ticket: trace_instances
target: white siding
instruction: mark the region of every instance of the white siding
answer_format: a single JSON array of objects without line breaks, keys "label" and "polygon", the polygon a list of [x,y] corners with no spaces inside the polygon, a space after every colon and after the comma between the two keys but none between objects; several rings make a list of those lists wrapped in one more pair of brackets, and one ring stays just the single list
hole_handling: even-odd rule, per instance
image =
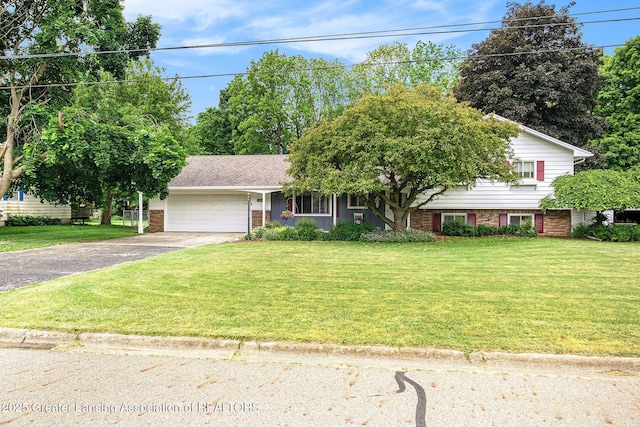
[{"label": "white siding", "polygon": [[149,210],[157,210],[164,211],[165,207],[165,201],[158,198],[154,198],[149,200]]},{"label": "white siding", "polygon": [[465,188],[451,189],[437,199],[424,206],[425,209],[538,209],[540,200],[551,193],[553,189],[551,184],[557,176],[573,173],[573,152],[565,148],[541,139],[535,136],[521,132],[518,138],[511,142],[516,159],[524,161],[545,161],[544,181],[539,181],[535,179],[523,181],[521,187],[511,186],[501,183],[492,183],[484,181],[479,181],[476,186],[469,190]]},{"label": "white siding", "polygon": [[579,210],[571,209],[571,224],[572,228],[581,225],[589,225],[593,223],[595,219],[597,212],[588,210]]},{"label": "white siding", "polygon": [[0,200],[0,208],[5,216],[9,215],[32,216],[39,216],[55,218],[60,218],[64,222],[68,222],[71,217],[71,208],[67,205],[56,205],[46,202],[41,202],[41,200],[29,194],[24,194],[23,200],[21,201],[16,198],[12,198],[8,200]]}]

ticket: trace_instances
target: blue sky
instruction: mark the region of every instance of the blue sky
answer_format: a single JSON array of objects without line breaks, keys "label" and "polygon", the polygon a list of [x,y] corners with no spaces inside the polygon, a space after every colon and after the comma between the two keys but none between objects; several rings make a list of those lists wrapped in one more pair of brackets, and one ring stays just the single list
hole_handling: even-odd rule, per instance
[{"label": "blue sky", "polygon": [[[484,22],[500,20],[506,12],[506,1],[486,0],[325,0],[321,1],[265,0],[124,0],[124,14],[128,20],[134,20],[137,15],[151,15],[163,28],[158,47],[173,47],[326,35]],[[407,43],[411,47],[419,40],[429,40],[437,44],[454,45],[464,51],[487,37],[489,31],[476,31],[433,35],[375,38],[307,43],[161,51],[151,54],[157,66],[165,68],[167,76],[195,76],[244,72],[252,60],[258,60],[265,52],[276,48],[288,55],[300,54],[306,57],[323,57],[327,59],[338,59],[349,65],[362,60],[367,52],[381,45],[399,41]],[[586,22],[582,29],[584,42],[598,46],[621,44],[640,33],[640,20],[603,23],[586,23],[588,21],[633,18],[640,18],[640,9],[628,11],[577,16],[578,21]],[[217,106],[220,90],[227,86],[232,77],[212,77],[182,80],[191,97],[193,116],[211,106]],[[576,5],[569,10],[573,14],[636,7],[640,6],[637,0],[598,1],[594,0],[576,0]],[[557,0],[546,2],[561,7],[570,2]],[[490,28],[497,24],[476,26],[476,28]],[[605,50],[610,55],[614,50],[610,48]]]}]

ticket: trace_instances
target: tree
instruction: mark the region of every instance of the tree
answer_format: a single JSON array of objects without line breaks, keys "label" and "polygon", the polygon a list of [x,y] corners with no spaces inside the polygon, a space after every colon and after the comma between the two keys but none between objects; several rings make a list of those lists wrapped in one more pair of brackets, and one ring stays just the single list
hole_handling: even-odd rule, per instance
[{"label": "tree", "polygon": [[584,209],[600,212],[608,210],[621,210],[640,207],[640,170],[623,172],[614,170],[590,170],[578,172],[574,175],[565,175],[557,177],[553,182],[554,194],[543,199],[540,205],[542,209],[561,209],[572,208],[580,210]]},{"label": "tree", "polygon": [[308,67],[307,60],[300,56],[287,57],[276,50],[265,53],[258,62],[252,61],[244,78],[237,76],[228,86],[230,116],[232,121],[234,150],[239,154],[285,154],[292,139],[299,136],[313,121],[312,108],[313,102],[308,81],[304,73],[296,75],[299,70],[304,70]]},{"label": "tree", "polygon": [[[461,186],[473,186],[478,178],[496,181],[515,182],[517,178],[507,160],[511,154],[509,139],[518,135],[518,127],[512,124],[484,118],[479,111],[458,103],[452,96],[442,94],[441,89],[420,85],[413,88],[395,84],[384,93],[375,93],[367,95],[337,118],[324,120],[305,132],[302,137],[292,144],[289,158],[291,165],[289,172],[295,181],[287,190],[293,192],[316,191],[323,193],[352,194],[362,196],[368,208],[394,230],[404,229],[409,214],[430,202],[449,189]],[[393,212],[392,217],[386,217],[381,201]]]},{"label": "tree", "polygon": [[406,43],[395,42],[389,45],[383,45],[367,53],[366,59],[352,70],[352,97],[357,98],[364,93],[384,90],[391,85],[399,83],[409,86],[420,84],[425,84],[442,87],[445,92],[449,91],[458,83],[458,59],[461,55],[460,51],[453,46],[447,46],[437,45],[429,41],[418,41],[412,51]]},{"label": "tree", "polygon": [[598,71],[602,51],[582,42],[579,24],[568,13],[573,3],[556,11],[555,5],[546,5],[542,0],[539,4],[525,3],[508,3],[508,10],[499,29],[492,30],[487,39],[474,46],[460,66],[460,83],[454,90],[456,97],[487,113],[493,112],[580,147],[585,147],[589,141],[601,135],[603,130],[603,121],[593,115],[596,97],[603,80]]},{"label": "tree", "polygon": [[128,66],[125,76],[128,83],[116,83],[110,74],[103,72],[100,85],[80,86],[74,92],[74,104],[61,110],[56,117],[52,117],[38,141],[27,145],[26,152],[33,163],[23,180],[23,184],[42,199],[60,203],[80,202],[97,204],[103,208],[102,224],[110,224],[113,196],[120,194],[130,195],[136,191],[143,191],[149,196],[167,196],[167,183],[182,169],[186,154],[176,139],[181,133],[180,124],[186,120],[187,98],[178,81],[166,82],[157,74],[161,71],[146,60]]},{"label": "tree", "polygon": [[[24,174],[27,168],[22,148],[24,143],[36,138],[40,128],[43,124],[40,120],[47,116],[43,107],[47,106],[54,111],[60,108],[71,96],[70,90],[64,87],[42,87],[49,83],[61,84],[77,82],[79,77],[87,72],[96,75],[98,69],[103,68],[117,76],[122,76],[127,60],[147,54],[146,49],[154,47],[159,37],[160,26],[152,23],[150,17],[139,17],[135,23],[125,23],[120,2],[116,0],[94,0],[87,2],[72,0],[47,1],[43,0],[18,0],[14,1],[3,1],[0,7],[0,46],[2,50],[0,61],[0,110],[6,118],[0,125],[6,139],[0,144],[0,163],[2,167],[2,176],[0,180],[0,196],[4,195],[14,180]],[[93,51],[123,49],[142,49],[128,54],[92,55]],[[69,55],[42,58],[43,54]],[[81,52],[87,55],[76,55]]]},{"label": "tree", "polygon": [[606,167],[618,170],[624,170],[640,164],[640,35],[626,42],[624,46],[617,49],[612,56],[605,57],[602,73],[607,79],[605,86],[599,93],[596,114],[608,121],[608,128],[604,136],[592,143],[603,148],[603,154],[606,163]]},{"label": "tree", "polygon": [[218,107],[211,107],[198,114],[195,125],[190,128],[188,134],[188,138],[192,138],[194,148],[197,147],[197,151],[193,148],[191,154],[201,154],[224,155],[235,154],[233,143],[233,129],[230,116],[229,103],[229,92],[227,88],[220,91],[219,103]]}]

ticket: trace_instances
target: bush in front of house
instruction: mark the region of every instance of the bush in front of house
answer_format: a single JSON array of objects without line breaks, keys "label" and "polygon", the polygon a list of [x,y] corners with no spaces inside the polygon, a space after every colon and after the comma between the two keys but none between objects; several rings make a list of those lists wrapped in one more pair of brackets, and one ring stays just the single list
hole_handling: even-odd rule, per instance
[{"label": "bush in front of house", "polygon": [[25,216],[9,215],[6,220],[5,225],[8,226],[37,226],[58,225],[62,224],[60,218],[54,218],[38,216]]},{"label": "bush in front of house", "polygon": [[451,236],[472,237],[476,235],[476,227],[463,221],[447,221],[442,224],[441,233],[444,235]]},{"label": "bush in front of house", "polygon": [[474,237],[497,236],[509,236],[532,237],[537,237],[537,231],[529,222],[521,226],[512,224],[510,225],[499,227],[494,227],[483,225],[474,226],[462,221],[449,221],[442,224],[441,234],[448,236]]},{"label": "bush in front of house", "polygon": [[411,229],[409,230],[395,231],[391,230],[375,231],[362,234],[359,241],[374,243],[398,243],[421,242],[432,242],[436,241],[436,237],[432,233]]},{"label": "bush in front of house", "polygon": [[575,238],[591,238],[604,241],[628,242],[631,241],[640,241],[640,225],[622,224],[611,224],[605,225],[600,223],[596,223],[591,225],[581,225],[573,228],[571,236]]},{"label": "bush in front of house", "polygon": [[298,240],[307,241],[318,240],[322,232],[319,228],[315,220],[308,218],[301,218],[295,223],[295,227],[297,234]]},{"label": "bush in front of house", "polygon": [[368,233],[373,231],[373,227],[364,221],[360,223],[350,222],[341,222],[332,227],[330,231],[323,236],[323,240],[348,241],[359,241],[362,234]]},{"label": "bush in front of house", "polygon": [[287,241],[298,240],[297,231],[293,227],[287,226],[280,226],[282,227],[269,228],[265,229],[262,234],[261,238],[267,241]]}]

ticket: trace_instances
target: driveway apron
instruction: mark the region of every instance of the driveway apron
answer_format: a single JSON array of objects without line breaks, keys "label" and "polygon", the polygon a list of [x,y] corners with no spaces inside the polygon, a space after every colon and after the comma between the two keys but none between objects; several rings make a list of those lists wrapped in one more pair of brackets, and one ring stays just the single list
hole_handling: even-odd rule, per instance
[{"label": "driveway apron", "polygon": [[243,234],[237,233],[155,233],[97,242],[67,244],[16,252],[0,253],[0,291],[4,291],[78,273],[107,267],[131,261],[137,260],[190,247],[234,241],[240,239]]}]

